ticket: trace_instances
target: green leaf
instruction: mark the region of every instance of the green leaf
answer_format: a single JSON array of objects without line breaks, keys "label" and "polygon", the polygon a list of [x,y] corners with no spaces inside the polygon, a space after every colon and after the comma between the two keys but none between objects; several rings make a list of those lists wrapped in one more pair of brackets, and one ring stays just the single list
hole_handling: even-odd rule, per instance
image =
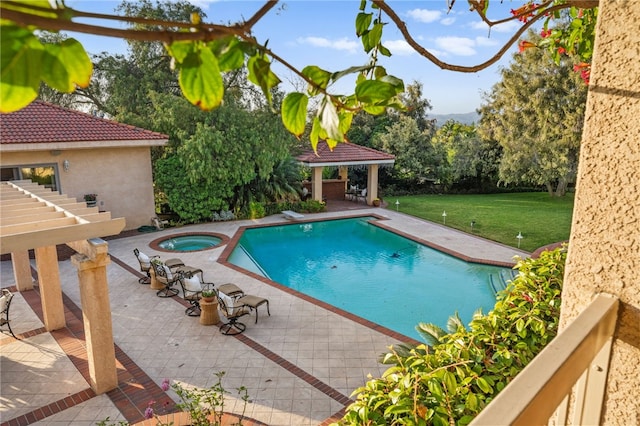
[{"label": "green leaf", "polygon": [[468,410],[476,411],[478,407],[478,400],[477,396],[473,393],[470,393],[467,398],[465,404],[466,408],[470,409]]},{"label": "green leaf", "polygon": [[317,116],[313,118],[312,128],[310,134],[310,141],[314,152],[317,152],[317,145],[318,145],[321,126],[319,118]]},{"label": "green leaf", "polygon": [[306,123],[307,113],[308,97],[302,93],[296,92],[292,92],[287,95],[283,101],[281,109],[282,113],[282,119],[285,126],[289,131],[297,137],[300,137],[304,132]]},{"label": "green leaf", "polygon": [[391,57],[392,55],[391,51],[384,46],[380,44],[378,47],[380,54],[382,54],[384,56]]},{"label": "green leaf", "polygon": [[[10,3],[4,3],[3,8],[29,14],[41,17],[52,18],[58,18],[58,16],[53,10],[51,2],[48,0],[14,0]],[[48,13],[47,9],[52,10]]]},{"label": "green leaf", "polygon": [[248,77],[249,80],[261,88],[269,103],[271,103],[272,97],[270,91],[270,89],[280,83],[280,79],[270,70],[270,62],[261,56],[252,56],[249,60],[247,66],[249,72]]},{"label": "green leaf", "polygon": [[302,70],[302,74],[309,79],[315,84],[321,88],[326,89],[331,78],[331,73],[320,68],[314,65],[310,65],[312,66],[307,66]]},{"label": "green leaf", "polygon": [[373,14],[369,13],[361,13],[363,12],[357,14],[356,21],[356,34],[359,38],[365,31],[367,31],[372,21]]},{"label": "green leaf", "polygon": [[476,384],[482,391],[483,392],[487,394],[491,392],[491,388],[487,381],[483,378],[482,377],[478,377],[475,382],[476,382]]},{"label": "green leaf", "polygon": [[190,102],[203,110],[210,110],[220,105],[222,101],[224,92],[223,81],[216,59],[209,49],[202,49],[198,53],[194,52],[189,54],[182,63],[180,67],[179,83],[183,93]]},{"label": "green leaf", "polygon": [[178,41],[180,42],[175,42],[170,45],[165,45],[165,48],[170,56],[173,57],[178,64],[182,64],[187,57],[194,52],[195,43],[190,41]]},{"label": "green leaf", "polygon": [[396,95],[396,89],[390,84],[385,82],[372,80],[366,80],[356,85],[355,93],[358,100],[366,104],[373,104],[388,100]]},{"label": "green leaf", "polygon": [[328,137],[337,141],[342,142],[344,137],[339,128],[339,118],[335,107],[328,96],[325,96],[322,101],[318,113],[322,127],[326,132]]},{"label": "green leaf", "polygon": [[45,49],[42,61],[42,79],[51,87],[61,92],[70,93],[74,91],[76,86],[85,87],[89,85],[92,73],[93,65],[88,55],[81,44],[76,39],[67,39],[58,44],[44,44]]},{"label": "green leaf", "polygon": [[455,394],[457,386],[457,383],[456,378],[454,374],[446,370],[443,377],[443,381],[448,393],[451,394]]},{"label": "green leaf", "polygon": [[379,45],[382,35],[382,23],[375,23],[370,31],[365,31],[362,35],[362,41],[365,52],[369,53],[372,49]]},{"label": "green leaf", "polygon": [[228,42],[224,49],[220,51],[218,46],[215,46],[212,50],[218,59],[218,61],[221,72],[225,72],[241,68],[244,64],[245,55],[243,47],[237,39],[233,37],[222,40]]},{"label": "green leaf", "polygon": [[16,111],[28,105],[37,97],[41,79],[40,74],[42,70],[41,62],[44,49],[39,40],[28,30],[12,25],[1,25],[0,31],[0,112],[7,113]]},{"label": "green leaf", "polygon": [[364,73],[370,70],[372,68],[371,64],[366,66],[356,66],[350,67],[344,70],[336,72],[331,75],[331,80],[335,82],[336,81],[345,76],[348,75],[356,73]]}]

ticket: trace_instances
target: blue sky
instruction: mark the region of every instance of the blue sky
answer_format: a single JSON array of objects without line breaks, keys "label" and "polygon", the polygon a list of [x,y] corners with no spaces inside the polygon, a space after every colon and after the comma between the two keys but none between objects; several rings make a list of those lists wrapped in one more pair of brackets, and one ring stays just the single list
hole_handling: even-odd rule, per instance
[{"label": "blue sky", "polygon": [[[254,34],[260,42],[268,41],[271,49],[293,65],[300,68],[312,64],[331,71],[338,71],[356,65],[365,65],[368,59],[355,35],[355,20],[360,2],[356,0],[295,0],[280,3],[254,27]],[[517,21],[494,27],[490,34],[487,25],[482,23],[475,12],[470,12],[467,0],[457,0],[452,11],[447,13],[447,0],[424,0],[420,1],[387,1],[404,21],[415,39],[443,61],[458,65],[474,65],[485,61],[494,55],[520,26]],[[481,94],[489,90],[499,79],[499,69],[507,65],[516,47],[512,48],[499,62],[478,73],[460,73],[442,70],[410,49],[395,26],[390,24],[385,27],[383,43],[394,55],[390,58],[383,58],[382,63],[389,73],[403,79],[406,85],[415,80],[423,83],[423,96],[432,103],[432,114],[464,113],[474,111],[482,102]],[[206,13],[205,21],[211,23],[227,23],[250,18],[263,4],[262,0],[224,1],[190,0]],[[89,53],[105,51],[113,53],[126,53],[127,46],[124,41],[114,38],[69,34],[82,42]],[[98,0],[94,1],[67,0],[67,5],[75,9],[112,14],[119,1]],[[509,11],[523,4],[521,0],[494,1],[490,4],[489,17],[495,19],[510,16]],[[273,68],[284,82],[284,90],[291,90],[292,73],[277,65]],[[335,92],[344,93],[351,89],[351,79],[335,86]]]}]

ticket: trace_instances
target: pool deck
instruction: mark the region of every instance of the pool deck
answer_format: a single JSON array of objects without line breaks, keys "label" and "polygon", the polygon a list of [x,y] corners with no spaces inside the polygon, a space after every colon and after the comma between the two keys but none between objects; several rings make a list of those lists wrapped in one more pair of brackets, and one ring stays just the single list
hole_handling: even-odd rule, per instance
[{"label": "pool deck", "polygon": [[[216,373],[224,371],[223,386],[230,392],[225,404],[225,412],[241,414],[244,407],[235,390],[242,385],[248,389],[249,400],[244,414],[255,421],[243,424],[290,425],[322,425],[339,418],[343,409],[351,402],[351,392],[366,382],[368,375],[378,377],[387,369],[375,360],[388,346],[408,339],[281,288],[219,260],[227,245],[205,251],[174,254],[152,250],[148,244],[161,236],[187,232],[212,232],[233,238],[240,227],[291,222],[279,214],[257,220],[208,223],[108,240],[112,263],[107,267],[119,382],[118,389],[96,396],[87,382],[87,367],[77,274],[70,260],[61,260],[59,264],[67,322],[66,328],[52,332],[44,330],[38,290],[16,293],[11,261],[1,261],[2,286],[11,288],[15,295],[11,308],[12,327],[19,341],[6,334],[0,335],[0,420],[2,425],[90,425],[109,417],[111,421],[140,421],[148,402],[153,399],[160,403],[170,397],[177,401],[174,391],[162,392],[160,385],[165,378],[200,387],[210,387],[216,383]],[[159,298],[149,286],[138,284],[139,266],[133,252],[134,248],[162,258],[179,257],[187,264],[203,269],[205,280],[220,284],[232,281],[249,293],[270,299],[270,317],[261,306],[259,321],[255,325],[253,314],[241,320],[248,326],[244,333],[236,336],[223,336],[216,326],[202,326],[197,318],[185,316],[181,298]],[[514,256],[527,257],[529,253],[522,251],[386,209],[357,206],[352,203],[343,203],[326,213],[305,214],[305,221],[368,214],[383,217],[382,225],[467,258],[495,264],[512,264]]]}]

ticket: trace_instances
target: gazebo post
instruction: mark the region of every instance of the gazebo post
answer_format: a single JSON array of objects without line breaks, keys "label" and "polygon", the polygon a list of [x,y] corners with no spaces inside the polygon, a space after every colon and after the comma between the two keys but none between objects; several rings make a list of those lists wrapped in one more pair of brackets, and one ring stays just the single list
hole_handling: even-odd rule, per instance
[{"label": "gazebo post", "polygon": [[29,259],[29,255],[28,251],[16,251],[11,253],[12,266],[14,273],[14,279],[16,283],[16,287],[19,292],[28,290],[32,290],[34,286],[31,271],[31,265]]},{"label": "gazebo post", "polygon": [[43,315],[44,324],[47,331],[52,331],[63,328],[66,324],[59,271],[56,246],[43,246],[34,249],[38,274],[38,278]]},{"label": "gazebo post", "polygon": [[378,190],[379,164],[368,164],[367,183],[367,191],[366,202],[368,205],[372,205],[374,199],[378,198]]},{"label": "gazebo post", "polygon": [[322,202],[322,180],[323,166],[313,167],[312,170],[313,171],[312,176],[312,182],[311,191],[312,199],[317,201]]}]

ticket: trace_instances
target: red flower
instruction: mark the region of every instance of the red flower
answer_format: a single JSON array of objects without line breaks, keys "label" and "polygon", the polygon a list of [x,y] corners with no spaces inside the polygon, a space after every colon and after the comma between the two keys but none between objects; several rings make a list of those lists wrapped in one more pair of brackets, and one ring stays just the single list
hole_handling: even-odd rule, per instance
[{"label": "red flower", "polygon": [[513,16],[517,16],[519,21],[526,23],[530,18],[534,16],[534,12],[539,5],[532,2],[533,3],[528,3],[524,5],[517,9],[511,9],[510,12]]},{"label": "red flower", "polygon": [[588,85],[590,80],[590,70],[591,64],[584,62],[580,62],[582,63],[575,64],[573,68],[575,72],[580,72],[580,75],[584,82]]},{"label": "red flower", "polygon": [[542,38],[545,38],[551,35],[552,31],[549,29],[543,29],[540,34]]},{"label": "red flower", "polygon": [[536,44],[526,40],[521,40],[518,45],[519,49],[520,54],[521,53],[525,50],[532,47],[537,47],[537,45]]},{"label": "red flower", "polygon": [[563,47],[559,47],[558,49],[558,53],[560,54],[564,54],[566,53],[566,49]]}]

